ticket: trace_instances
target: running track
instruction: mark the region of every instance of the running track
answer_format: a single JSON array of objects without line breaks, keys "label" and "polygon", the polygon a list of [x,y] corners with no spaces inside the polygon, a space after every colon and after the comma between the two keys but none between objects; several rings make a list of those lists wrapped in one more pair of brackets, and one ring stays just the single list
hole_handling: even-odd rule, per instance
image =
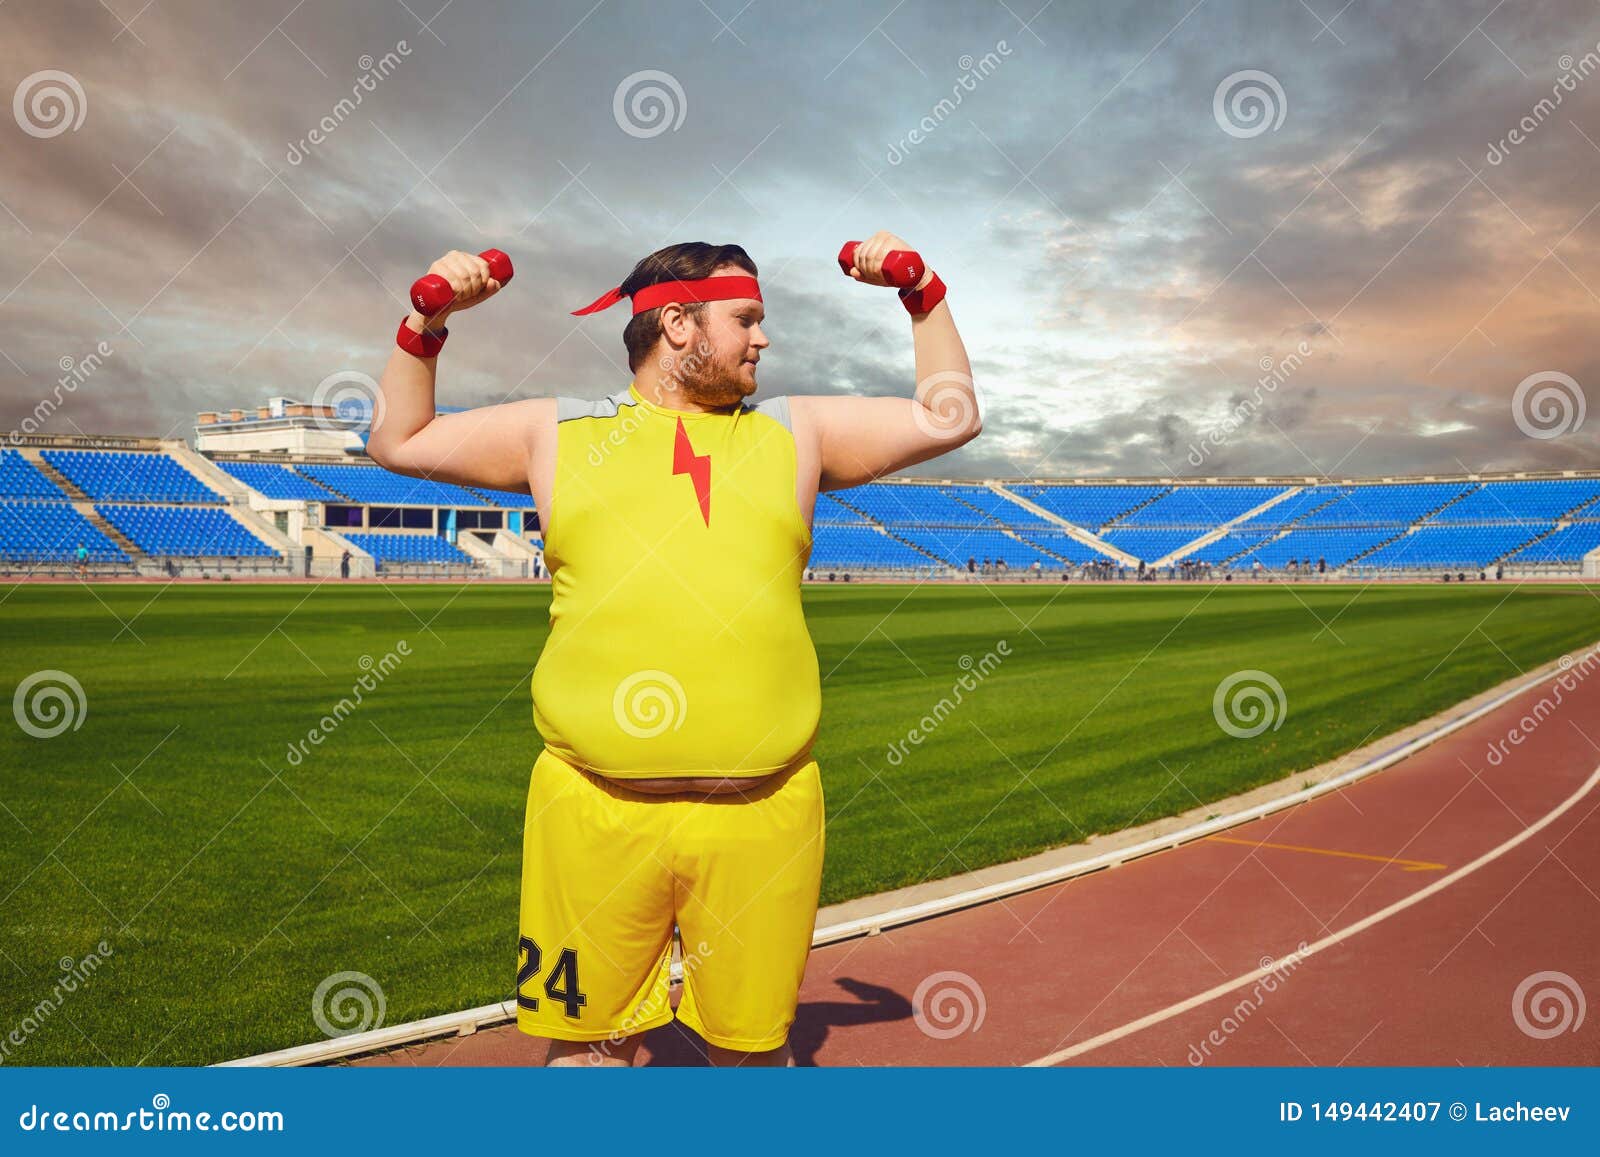
[{"label": "running track", "polygon": [[[1600,1000],[1600,672],[1592,672],[1496,766],[1488,752],[1534,704],[1555,698],[1548,682],[1395,766],[1326,796],[1200,841],[1031,893],[812,952],[792,1040],[798,1063],[833,1066],[898,1064],[1279,1065],[1600,1065],[1600,1007],[1572,1030],[1542,1039],[1524,1032],[1513,1013],[1513,996],[1529,975],[1552,970],[1572,978],[1587,1001]],[[537,1064],[545,1045],[505,1026],[366,1058],[358,1063],[436,1065]],[[686,1031],[672,1025],[649,1034],[641,1063],[697,1063],[701,1050]],[[1277,973],[1205,999],[1205,994],[1259,970],[1264,960],[1277,962]],[[920,986],[942,972],[964,976],[928,982],[920,1016],[913,1004]],[[1295,962],[1283,958],[1320,940],[1328,943]]]}]

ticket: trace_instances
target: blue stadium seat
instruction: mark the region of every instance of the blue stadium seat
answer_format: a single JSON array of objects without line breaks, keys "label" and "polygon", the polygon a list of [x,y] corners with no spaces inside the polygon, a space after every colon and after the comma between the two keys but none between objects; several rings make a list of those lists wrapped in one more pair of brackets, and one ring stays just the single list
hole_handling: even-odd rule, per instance
[{"label": "blue stadium seat", "polygon": [[847,525],[867,525],[868,521],[865,516],[839,502],[830,492],[818,492],[813,513],[813,525],[822,524]]},{"label": "blue stadium seat", "polygon": [[1188,553],[1185,557],[1201,562],[1220,564],[1264,542],[1277,532],[1269,530],[1239,531],[1234,530],[1203,546]]},{"label": "blue stadium seat", "polygon": [[[1148,563],[1174,555],[1244,571],[1256,562],[1279,571],[1291,560],[1359,570],[1483,569],[1498,561],[1573,566],[1600,545],[1600,478],[1474,482],[1328,483],[1306,486],[1186,555],[1185,547],[1286,490],[1281,485],[1033,483],[1006,486],[1016,500],[985,485],[886,481],[818,495],[813,518],[813,569],[964,570],[968,559],[1004,560],[1008,569],[1023,571],[1035,562],[1050,570],[1108,558],[1021,502],[1100,533],[1108,544]],[[97,512],[141,550],[155,557],[277,557],[279,553],[230,516],[222,498],[166,453],[50,449],[42,452],[52,467],[98,501]],[[218,467],[259,494],[277,499],[384,505],[532,509],[530,495],[405,477],[365,463],[299,464],[250,460],[219,462]],[[71,561],[81,540],[94,561],[127,563],[127,556],[73,509],[60,489],[22,454],[0,449],[0,560],[14,562]],[[433,533],[362,533],[347,537],[383,563],[472,564],[472,558]]]},{"label": "blue stadium seat", "polygon": [[1236,518],[1287,490],[1284,486],[1186,485],[1177,488],[1117,520],[1116,527],[1178,527],[1193,528],[1200,533]]},{"label": "blue stadium seat", "polygon": [[[1074,564],[1105,561],[1113,557],[1075,538],[1065,530],[1059,528],[1049,529],[1030,527],[1024,527],[1017,530],[1018,535],[1040,549]],[[1043,565],[1047,567],[1053,565],[1047,562]]]},{"label": "blue stadium seat", "polygon": [[1202,529],[1147,528],[1143,527],[1125,528],[1118,526],[1106,530],[1099,535],[1107,542],[1143,561],[1151,563],[1168,555],[1200,537],[1206,532]]},{"label": "blue stadium seat", "polygon": [[417,505],[459,507],[483,507],[485,500],[463,488],[451,484],[399,475],[377,466],[346,464],[297,464],[294,469],[354,503],[389,505]]},{"label": "blue stadium seat", "polygon": [[994,525],[994,520],[978,509],[944,492],[946,488],[924,485],[875,482],[831,493],[839,502],[887,526],[971,526]]},{"label": "blue stadium seat", "polygon": [[1339,493],[1335,500],[1306,515],[1298,524],[1303,527],[1324,526],[1407,526],[1477,488],[1479,483],[1437,483],[1363,484],[1336,487]]},{"label": "blue stadium seat", "polygon": [[486,505],[511,509],[530,509],[535,505],[532,495],[474,486],[466,489],[481,498]]},{"label": "blue stadium seat", "polygon": [[0,449],[0,498],[15,499],[44,499],[66,501],[67,495],[20,453],[7,449]]},{"label": "blue stadium seat", "polygon": [[1600,547],[1600,521],[1575,521],[1544,538],[1523,546],[1505,561],[1522,564],[1578,564],[1590,552]]},{"label": "blue stadium seat", "polygon": [[814,539],[809,565],[813,569],[827,570],[898,569],[933,571],[940,568],[939,562],[905,544],[887,536],[870,526],[824,523],[813,526]]},{"label": "blue stadium seat", "polygon": [[1012,492],[1057,516],[1078,526],[1093,530],[1105,525],[1131,510],[1169,491],[1170,487],[1163,485],[1087,484],[1020,484],[1006,487]]},{"label": "blue stadium seat", "polygon": [[298,474],[283,464],[239,461],[217,461],[216,465],[245,485],[270,499],[322,501],[338,500],[340,496],[311,479]]},{"label": "blue stadium seat", "polygon": [[1229,564],[1232,569],[1250,568],[1258,559],[1265,569],[1286,569],[1291,559],[1314,568],[1323,559],[1329,568],[1341,567],[1402,532],[1402,527],[1304,528],[1296,526],[1283,536],[1251,546],[1236,557],[1230,557]]},{"label": "blue stadium seat", "polygon": [[1311,486],[1239,523],[1235,529],[1240,530],[1262,531],[1287,526],[1324,507],[1341,496],[1346,488],[1327,486]]},{"label": "blue stadium seat", "polygon": [[95,507],[97,513],[147,555],[174,557],[281,557],[280,553],[250,533],[223,509],[100,504]]},{"label": "blue stadium seat", "polygon": [[1009,569],[1025,569],[1037,560],[1045,569],[1062,569],[1062,561],[1047,554],[1031,544],[1017,540],[996,529],[976,528],[898,527],[893,533],[952,566],[965,569],[969,558],[998,561],[1003,559]]},{"label": "blue stadium seat", "polygon": [[1489,482],[1459,501],[1441,510],[1429,520],[1434,523],[1550,522],[1600,497],[1600,479],[1557,479],[1553,480],[1513,480]]},{"label": "blue stadium seat", "polygon": [[1527,523],[1514,524],[1453,526],[1425,524],[1359,560],[1360,567],[1381,569],[1439,568],[1452,569],[1477,569],[1489,566],[1550,529],[1553,523]]},{"label": "blue stadium seat", "polygon": [[347,532],[342,536],[375,558],[377,567],[381,571],[386,563],[470,564],[473,559],[442,538],[431,534],[407,533],[365,533]]},{"label": "blue stadium seat", "polygon": [[222,503],[223,498],[191,474],[172,458],[161,453],[47,449],[40,452],[42,458],[91,499],[175,503]]},{"label": "blue stadium seat", "polygon": [[76,549],[81,544],[87,551],[87,561],[99,563],[128,563],[129,556],[67,502],[0,500],[0,559],[8,563],[33,564],[76,561]]},{"label": "blue stadium seat", "polygon": [[945,495],[975,509],[988,520],[1014,528],[1029,527],[1051,528],[1055,524],[1031,510],[985,486],[971,485],[947,485],[939,488]]}]

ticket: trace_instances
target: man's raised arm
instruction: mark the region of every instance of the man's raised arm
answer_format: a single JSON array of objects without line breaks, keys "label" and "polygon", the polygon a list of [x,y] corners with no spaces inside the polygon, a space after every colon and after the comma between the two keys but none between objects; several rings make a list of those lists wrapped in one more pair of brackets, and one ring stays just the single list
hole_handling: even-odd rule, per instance
[{"label": "man's raised arm", "polygon": [[[942,299],[925,312],[911,312],[917,385],[912,398],[821,396],[795,396],[789,400],[797,437],[808,439],[815,446],[820,464],[819,490],[844,489],[943,455],[978,436],[982,427],[969,361],[948,305]],[[868,284],[887,285],[883,262],[888,253],[909,251],[909,245],[892,234],[878,233],[857,248],[850,276]],[[919,294],[937,279],[928,269],[914,288]]]},{"label": "man's raised arm", "polygon": [[449,316],[483,303],[498,292],[501,284],[490,276],[488,263],[480,256],[452,250],[429,269],[449,282],[456,298],[448,308],[428,319],[414,311],[404,323],[416,338],[404,339],[412,348],[395,348],[380,381],[366,451],[375,462],[396,473],[525,493],[529,492],[530,462],[540,434],[554,428],[555,400],[550,398],[526,400],[436,416],[435,385],[439,343]]}]

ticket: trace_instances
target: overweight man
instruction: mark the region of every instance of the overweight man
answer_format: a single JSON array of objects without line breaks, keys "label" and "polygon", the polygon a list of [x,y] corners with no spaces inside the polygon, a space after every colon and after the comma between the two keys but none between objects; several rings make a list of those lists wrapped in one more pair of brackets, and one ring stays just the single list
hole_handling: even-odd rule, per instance
[{"label": "overweight man", "polygon": [[[759,362],[769,343],[757,266],[739,245],[673,244],[642,259],[622,283],[576,313],[586,317],[625,303],[632,313],[623,333],[632,382],[600,401],[555,396],[437,415],[434,386],[451,321],[500,292],[483,257],[452,251],[431,266],[456,295],[441,314],[404,318],[381,384],[367,451],[376,462],[401,474],[532,494],[540,516],[551,583],[550,632],[532,678],[534,719],[542,740],[527,797],[517,979],[519,1029],[551,1041],[547,1064],[631,1065],[641,1034],[674,1019],[669,993],[674,926],[680,936],[684,983],[675,1016],[705,1040],[713,1064],[792,1064],[787,1041],[816,919],[824,846],[824,799],[813,747],[820,721],[820,677],[800,598],[816,492],[854,486],[949,452],[979,435],[981,423],[969,362],[938,276],[915,264],[916,283],[900,290],[915,353],[915,385],[902,397],[784,395],[755,400]],[[847,272],[859,283],[885,287],[911,247],[881,232],[856,247]],[[847,300],[862,309],[884,308],[863,293]]]}]

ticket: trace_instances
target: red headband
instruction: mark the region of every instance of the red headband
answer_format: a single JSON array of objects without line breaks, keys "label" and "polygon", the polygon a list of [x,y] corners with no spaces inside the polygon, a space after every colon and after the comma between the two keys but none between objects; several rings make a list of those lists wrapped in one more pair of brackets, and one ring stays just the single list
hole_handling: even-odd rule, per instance
[{"label": "red headband", "polygon": [[[671,303],[702,302],[746,298],[762,300],[757,278],[749,276],[715,276],[695,280],[663,282],[644,287],[632,296],[632,312],[636,315]],[[574,317],[600,312],[618,303],[624,295],[619,287],[608,291],[589,305],[573,312]]]}]

